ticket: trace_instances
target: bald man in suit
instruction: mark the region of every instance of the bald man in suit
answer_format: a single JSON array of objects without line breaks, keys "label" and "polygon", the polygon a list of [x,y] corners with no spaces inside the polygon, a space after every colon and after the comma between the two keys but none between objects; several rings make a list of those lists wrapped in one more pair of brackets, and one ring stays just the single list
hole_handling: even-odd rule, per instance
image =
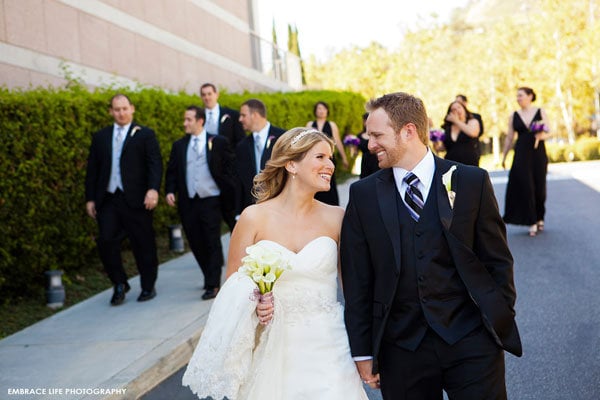
[{"label": "bald man in suit", "polygon": [[153,226],[153,211],[158,202],[158,193],[162,176],[162,159],[155,131],[134,122],[133,117],[136,108],[125,94],[117,94],[111,99],[109,111],[115,123],[98,131],[93,137],[89,153],[85,183],[86,209],[88,215],[97,221],[99,230],[97,244],[101,260],[114,288],[111,304],[115,306],[123,303],[130,288],[121,258],[121,243],[123,239],[123,232],[129,238],[140,276],[142,291],[137,300],[146,301],[156,297],[155,283],[157,278],[158,262],[155,233]]}]

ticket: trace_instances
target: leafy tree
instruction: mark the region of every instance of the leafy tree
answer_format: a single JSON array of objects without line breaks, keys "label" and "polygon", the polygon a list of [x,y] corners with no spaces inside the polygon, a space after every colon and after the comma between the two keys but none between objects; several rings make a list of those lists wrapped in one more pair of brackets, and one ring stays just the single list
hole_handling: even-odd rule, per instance
[{"label": "leafy tree", "polygon": [[397,49],[389,51],[377,43],[372,43],[366,47],[350,47],[335,54],[327,61],[319,63],[312,57],[305,65],[308,87],[357,91],[367,98],[393,91],[406,91],[423,97],[435,126],[441,124],[448,105],[459,92],[469,96],[470,108],[481,113],[486,124],[486,136],[491,137],[497,154],[507,126],[509,116],[518,106],[515,101],[516,89],[521,86],[531,86],[537,93],[537,104],[547,110],[556,139],[572,142],[577,136],[591,131],[591,119],[596,115],[600,116],[600,56],[597,45],[600,40],[600,6],[597,0],[574,0],[567,2],[552,0],[481,0],[455,12],[450,23],[440,23],[435,17],[427,21],[417,21],[413,29],[406,31]]}]

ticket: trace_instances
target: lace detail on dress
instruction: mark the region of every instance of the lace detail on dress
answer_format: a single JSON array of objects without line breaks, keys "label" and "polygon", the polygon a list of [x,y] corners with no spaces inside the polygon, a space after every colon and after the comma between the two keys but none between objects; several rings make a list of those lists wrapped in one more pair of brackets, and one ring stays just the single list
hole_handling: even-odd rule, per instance
[{"label": "lace detail on dress", "polygon": [[[239,394],[239,399],[279,400],[284,399],[282,386],[285,369],[284,360],[285,360],[284,351],[285,343],[283,340],[281,321],[283,316],[281,315],[277,318],[273,318],[270,324],[269,323],[259,335],[258,342],[254,350],[252,365],[247,372],[246,380],[240,389]],[[282,306],[274,297],[275,307]],[[266,374],[268,374],[268,379],[264,379]]]},{"label": "lace detail on dress", "polygon": [[[208,346],[204,348],[201,364],[190,365],[185,372],[185,378],[182,383],[189,386],[193,393],[202,398],[209,396],[216,400],[227,398],[231,400],[235,399],[240,387],[245,380],[249,365],[244,362],[239,362],[243,359],[232,359],[232,355],[238,354],[241,349],[252,349],[255,340],[254,333],[240,336],[238,341],[232,342],[232,344],[222,348],[214,346]],[[223,353],[228,354],[230,360],[222,363],[218,362],[220,357],[223,357]],[[213,363],[211,360],[218,361]]]},{"label": "lace detail on dress", "polygon": [[[300,287],[286,287],[285,293],[279,293],[275,290],[275,297],[278,298],[279,302],[285,309],[285,323],[296,323],[309,320],[316,315],[332,315],[343,312],[343,306],[337,300],[330,295],[325,294],[322,290],[310,290]],[[277,316],[279,310],[275,309],[274,316]]]},{"label": "lace detail on dress", "polygon": [[182,384],[188,386],[200,398],[211,397],[216,400],[220,400],[226,397],[230,400],[236,399],[241,386],[245,381],[252,362],[252,352],[255,345],[256,328],[258,324],[258,320],[254,313],[256,302],[250,300],[249,295],[240,295],[240,293],[252,293],[256,285],[251,279],[242,274],[236,274],[228,279],[213,304],[203,333],[182,379]]}]

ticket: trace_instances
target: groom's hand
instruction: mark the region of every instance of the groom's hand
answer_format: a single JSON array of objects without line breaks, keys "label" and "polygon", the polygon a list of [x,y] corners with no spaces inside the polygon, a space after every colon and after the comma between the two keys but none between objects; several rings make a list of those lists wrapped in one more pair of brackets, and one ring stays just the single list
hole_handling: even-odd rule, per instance
[{"label": "groom's hand", "polygon": [[364,383],[370,385],[368,386],[374,389],[380,389],[380,378],[379,374],[372,374],[373,366],[373,359],[369,359],[371,360],[355,361],[356,366],[360,376]]}]

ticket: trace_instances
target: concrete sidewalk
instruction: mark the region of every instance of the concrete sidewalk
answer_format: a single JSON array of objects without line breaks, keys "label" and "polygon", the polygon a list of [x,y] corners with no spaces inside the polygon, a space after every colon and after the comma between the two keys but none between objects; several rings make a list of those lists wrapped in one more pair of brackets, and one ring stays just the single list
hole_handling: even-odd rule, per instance
[{"label": "concrete sidewalk", "polygon": [[[156,287],[157,297],[151,301],[139,303],[136,299],[141,290],[138,276],[128,280],[132,288],[123,305],[114,308],[109,305],[112,288],[54,315],[0,341],[0,400],[21,399],[136,399],[187,364],[203,329],[212,301],[202,301],[203,285],[202,273],[190,252],[160,266]],[[346,205],[349,184],[355,179],[338,186],[341,204]],[[224,235],[221,240],[226,254],[228,247],[229,235]]]},{"label": "concrete sidewalk", "polygon": [[[135,399],[187,363],[204,325],[212,302],[201,301],[202,287],[202,274],[190,252],[183,256],[161,265],[156,288],[158,295],[152,301],[140,303],[135,300],[140,291],[138,276],[129,280],[131,289],[124,304],[118,307],[109,306],[112,288],[0,341],[0,399]],[[37,394],[21,394],[24,390],[34,390]]]}]

